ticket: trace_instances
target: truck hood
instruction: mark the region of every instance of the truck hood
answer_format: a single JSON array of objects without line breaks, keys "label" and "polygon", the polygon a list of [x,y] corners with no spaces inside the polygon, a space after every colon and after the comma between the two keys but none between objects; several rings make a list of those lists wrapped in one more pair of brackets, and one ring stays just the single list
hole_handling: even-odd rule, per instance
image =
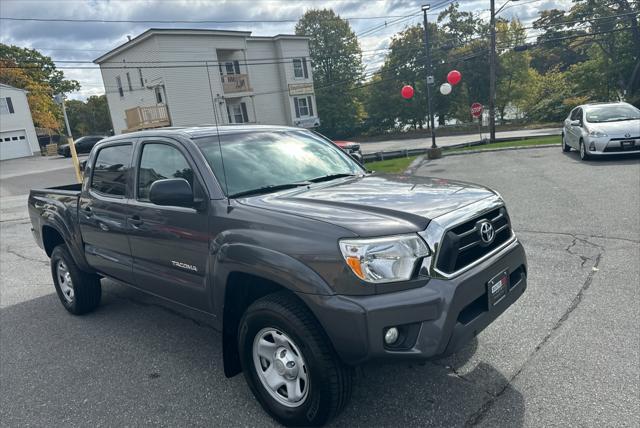
[{"label": "truck hood", "polygon": [[481,186],[445,179],[395,175],[366,175],[368,176],[346,178],[271,194],[249,197],[237,200],[242,204],[310,218],[334,224],[350,230],[360,236],[377,236],[416,232],[424,230],[431,219],[494,195],[493,191]]}]

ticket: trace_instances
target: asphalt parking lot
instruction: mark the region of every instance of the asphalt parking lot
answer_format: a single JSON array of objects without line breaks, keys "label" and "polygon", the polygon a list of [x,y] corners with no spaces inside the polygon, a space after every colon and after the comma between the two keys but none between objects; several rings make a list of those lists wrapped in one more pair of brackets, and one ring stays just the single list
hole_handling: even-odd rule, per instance
[{"label": "asphalt parking lot", "polygon": [[[447,359],[416,365],[367,365],[360,371],[351,402],[334,426],[635,426],[640,418],[640,159],[627,157],[582,163],[575,152],[565,154],[556,147],[447,157],[421,165],[415,174],[477,182],[497,189],[506,200],[516,232],[528,251],[530,287],[522,298],[462,351]],[[51,281],[47,257],[32,240],[22,190],[40,180],[42,187],[73,176],[68,169],[56,172],[3,179],[0,255],[2,283],[0,289],[0,419],[2,426],[203,426],[273,426],[273,422],[259,407],[241,376],[224,379],[219,334],[197,316],[103,280],[103,303],[95,313],[81,317],[70,316],[60,305]]]}]

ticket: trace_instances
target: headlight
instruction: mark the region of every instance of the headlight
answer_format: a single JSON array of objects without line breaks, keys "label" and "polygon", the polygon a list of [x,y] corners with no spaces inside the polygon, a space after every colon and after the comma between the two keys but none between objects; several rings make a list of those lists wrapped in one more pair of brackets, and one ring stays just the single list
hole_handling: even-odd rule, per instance
[{"label": "headlight", "polygon": [[345,239],[339,241],[339,246],[347,264],[356,276],[365,281],[375,283],[382,283],[409,280],[419,259],[430,255],[429,249],[423,240],[416,234],[367,239]]},{"label": "headlight", "polygon": [[598,138],[599,137],[606,137],[607,135],[607,134],[599,130],[591,129],[593,130],[589,131],[589,136]]}]

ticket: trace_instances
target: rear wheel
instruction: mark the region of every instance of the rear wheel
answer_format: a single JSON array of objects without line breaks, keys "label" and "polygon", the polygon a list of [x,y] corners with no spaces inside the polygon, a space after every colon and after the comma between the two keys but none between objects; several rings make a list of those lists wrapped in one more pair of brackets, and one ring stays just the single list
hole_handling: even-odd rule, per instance
[{"label": "rear wheel", "polygon": [[294,296],[286,292],[278,292],[259,299],[248,308],[241,320],[238,339],[242,366],[248,385],[264,409],[279,422],[288,426],[319,426],[326,423],[340,412],[349,400],[351,393],[353,370],[340,361],[319,323],[302,303]]},{"label": "rear wheel", "polygon": [[586,149],[586,147],[583,140],[581,138],[579,145],[580,155],[580,159],[583,160],[588,160],[590,157]]},{"label": "rear wheel", "polygon": [[565,152],[570,152],[571,148],[566,142],[566,138],[564,132],[562,135],[562,151]]},{"label": "rear wheel", "polygon": [[53,251],[51,257],[51,268],[54,284],[59,298],[65,309],[74,314],[78,315],[93,311],[99,305],[101,297],[101,286],[99,277],[95,274],[91,274],[81,271],[78,267],[70,254],[66,245],[62,244],[57,246]]}]

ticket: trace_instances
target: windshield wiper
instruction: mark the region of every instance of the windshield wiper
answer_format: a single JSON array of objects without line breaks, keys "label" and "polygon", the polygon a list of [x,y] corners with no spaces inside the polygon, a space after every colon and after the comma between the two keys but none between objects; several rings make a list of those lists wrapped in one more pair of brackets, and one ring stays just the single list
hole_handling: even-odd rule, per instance
[{"label": "windshield wiper", "polygon": [[348,173],[338,173],[334,174],[329,174],[324,176],[318,177],[309,180],[307,181],[312,182],[316,183],[317,182],[328,181],[339,178],[356,176],[356,174]]},{"label": "windshield wiper", "polygon": [[230,198],[234,198],[243,196],[254,195],[273,192],[281,190],[290,189],[303,186],[306,186],[310,184],[310,182],[300,182],[296,183],[291,183],[276,185],[270,185],[254,189],[239,192],[229,195]]}]

